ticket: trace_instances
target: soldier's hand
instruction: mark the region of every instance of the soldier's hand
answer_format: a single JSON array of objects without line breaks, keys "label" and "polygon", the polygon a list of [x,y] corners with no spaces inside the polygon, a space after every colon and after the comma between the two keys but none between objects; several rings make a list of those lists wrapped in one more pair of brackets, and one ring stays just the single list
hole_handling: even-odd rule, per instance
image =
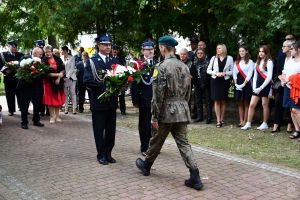
[{"label": "soldier's hand", "polygon": [[157,120],[151,120],[151,124],[153,129],[158,130],[159,127],[158,124]]}]

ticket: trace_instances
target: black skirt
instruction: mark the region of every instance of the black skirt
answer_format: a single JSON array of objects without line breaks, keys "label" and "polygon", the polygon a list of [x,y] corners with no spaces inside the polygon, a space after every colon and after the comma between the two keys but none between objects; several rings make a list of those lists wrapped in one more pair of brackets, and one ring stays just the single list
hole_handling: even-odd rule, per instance
[{"label": "black skirt", "polygon": [[226,80],[225,81],[224,77],[218,77],[216,78],[211,78],[211,98],[213,101],[220,100],[227,100],[228,96],[228,92],[230,85],[230,79]]},{"label": "black skirt", "polygon": [[[264,89],[263,88],[259,94],[257,94],[253,93],[253,95],[261,97],[268,97],[270,93],[271,86],[269,83]],[[256,89],[257,88],[258,88],[262,85],[265,80],[260,74],[261,73],[257,73]]]},{"label": "black skirt", "polygon": [[290,87],[289,89],[286,85],[284,88],[283,104],[283,107],[288,108],[300,108],[300,102],[299,100],[297,104],[295,104],[295,103],[291,97],[290,96]]},{"label": "black skirt", "polygon": [[[244,86],[242,91],[238,90],[235,89],[234,92],[235,100],[240,101],[248,101],[250,102],[252,95],[252,86],[250,81]],[[238,85],[243,84],[245,79],[244,78],[239,72],[237,75],[237,81],[236,81]]]}]

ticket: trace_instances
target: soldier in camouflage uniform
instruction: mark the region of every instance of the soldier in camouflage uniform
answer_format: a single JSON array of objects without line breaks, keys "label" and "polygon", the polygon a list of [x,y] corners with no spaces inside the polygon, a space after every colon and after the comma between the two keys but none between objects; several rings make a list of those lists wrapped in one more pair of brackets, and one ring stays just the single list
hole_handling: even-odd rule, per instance
[{"label": "soldier in camouflage uniform", "polygon": [[153,74],[153,95],[151,108],[152,110],[152,118],[151,122],[153,130],[153,136],[150,141],[150,145],[144,162],[140,157],[136,161],[137,167],[141,170],[143,175],[146,176],[150,175],[150,170],[162,147],[170,131],[174,138],[183,159],[190,172],[190,179],[185,181],[185,185],[200,190],[203,186],[203,185],[200,179],[199,172],[191,147],[189,144],[186,136],[187,132],[187,124],[191,121],[190,117],[190,113],[188,105],[188,101],[190,97],[191,77],[187,66],[176,58],[174,54],[174,47],[178,44],[176,40],[169,36],[164,36],[159,39],[159,47],[162,55],[165,59],[160,63],[156,67]]}]

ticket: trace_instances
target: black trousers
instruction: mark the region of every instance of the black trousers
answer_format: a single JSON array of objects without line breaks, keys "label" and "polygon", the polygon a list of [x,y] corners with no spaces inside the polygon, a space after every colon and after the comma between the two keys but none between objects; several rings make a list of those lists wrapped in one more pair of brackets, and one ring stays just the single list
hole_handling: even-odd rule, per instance
[{"label": "black trousers", "polygon": [[119,107],[121,112],[124,113],[126,112],[125,95],[125,91],[123,91],[119,96]]},{"label": "black trousers", "polygon": [[14,77],[8,76],[4,76],[5,91],[8,108],[9,113],[13,113],[16,112],[15,101],[15,95],[17,98],[17,102],[20,108],[20,97],[19,93],[16,88],[17,86],[17,79]]},{"label": "black trousers", "polygon": [[283,122],[284,114],[287,114],[287,123],[292,123],[291,115],[290,112],[289,108],[285,108],[281,105],[283,105],[283,95],[284,91],[282,87],[280,87],[277,91],[276,89],[275,102],[275,106],[274,104],[275,109],[274,114],[274,123],[279,125],[279,126],[283,125]]},{"label": "black trousers", "polygon": [[139,110],[139,123],[138,125],[139,129],[139,133],[141,145],[140,148],[141,152],[146,152],[149,146],[149,142],[151,138],[151,108],[149,107],[140,107]]},{"label": "black trousers", "polygon": [[32,101],[33,107],[33,117],[32,121],[35,123],[40,121],[40,117],[39,112],[41,108],[41,104],[43,96],[43,93],[40,91],[44,89],[43,88],[42,82],[43,81],[39,80],[37,81],[33,81],[32,85],[27,83],[23,84],[19,89],[18,87],[18,91],[20,94],[20,100],[21,120],[21,124],[28,124],[28,115],[27,115],[30,102],[31,101]]},{"label": "black trousers", "polygon": [[207,115],[206,116],[207,119],[212,119],[212,105],[210,89],[209,84],[208,86],[204,88],[196,85],[195,88],[195,102],[196,108],[201,116],[199,116],[197,117],[203,118],[203,100],[205,101],[206,111]]},{"label": "black trousers", "polygon": [[112,109],[108,110],[98,111],[92,110],[92,120],[94,136],[97,152],[97,158],[99,159],[103,157],[111,156],[111,153],[113,148],[115,144],[116,122],[116,109]]},{"label": "black trousers", "polygon": [[79,110],[83,111],[84,109],[85,96],[86,90],[87,90],[85,86],[80,86],[79,84],[78,89],[78,98]]}]

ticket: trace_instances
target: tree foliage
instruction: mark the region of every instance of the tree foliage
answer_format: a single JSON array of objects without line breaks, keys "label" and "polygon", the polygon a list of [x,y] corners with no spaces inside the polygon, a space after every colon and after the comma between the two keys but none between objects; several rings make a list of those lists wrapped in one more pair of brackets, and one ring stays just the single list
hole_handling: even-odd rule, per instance
[{"label": "tree foliage", "polygon": [[56,36],[63,43],[69,43],[75,46],[78,34],[85,33],[97,33],[110,32],[117,43],[133,48],[138,49],[142,40],[151,37],[157,41],[161,35],[177,32],[184,37],[195,35],[208,43],[213,53],[216,43],[225,43],[228,47],[230,53],[236,54],[238,46],[242,43],[246,44],[255,55],[259,45],[269,43],[276,49],[282,42],[286,33],[298,33],[300,29],[300,20],[298,16],[300,9],[300,3],[296,0],[229,0],[225,1],[219,0],[108,0],[46,0],[42,1],[30,0],[4,0],[0,6],[0,41],[3,46],[9,38],[18,38],[24,48],[29,48],[33,46],[36,39],[45,38],[49,36]]}]

